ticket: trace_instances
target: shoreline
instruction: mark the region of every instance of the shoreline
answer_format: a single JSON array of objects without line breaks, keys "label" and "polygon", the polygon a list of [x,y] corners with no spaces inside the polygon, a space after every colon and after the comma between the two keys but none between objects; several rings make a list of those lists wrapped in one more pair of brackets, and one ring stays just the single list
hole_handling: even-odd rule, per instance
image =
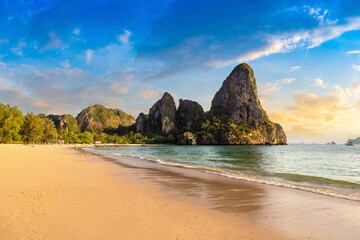
[{"label": "shoreline", "polygon": [[[184,199],[193,201],[199,204],[208,206],[209,209],[215,209],[235,215],[239,214],[252,219],[254,214],[258,216],[254,221],[270,229],[275,229],[279,232],[296,239],[314,238],[315,239],[338,239],[344,235],[342,233],[346,232],[346,239],[356,239],[360,238],[360,227],[357,225],[360,220],[360,203],[354,200],[339,198],[327,195],[291,188],[282,187],[239,179],[231,178],[217,174],[207,172],[192,168],[188,168],[159,164],[153,161],[138,158],[121,156],[107,156],[97,153],[86,151],[88,153],[98,155],[105,160],[122,166],[122,167],[138,169],[144,168],[142,174],[137,172],[137,177],[127,173],[126,177],[138,180],[141,182],[157,186],[160,190],[175,199]],[[189,192],[186,197],[183,196],[184,190],[181,186],[176,186],[172,177],[180,181],[197,182],[194,187],[193,191],[186,189],[185,192]],[[230,191],[246,192],[250,190],[260,197],[250,196],[254,193],[250,193],[245,198],[240,194],[221,193],[225,185],[229,185]],[[342,219],[348,221],[348,225],[334,225],[335,222],[339,223]],[[165,183],[163,179],[157,179],[156,175],[169,176],[165,178],[170,181]],[[163,173],[151,174],[147,174],[149,169],[158,171]],[[202,190],[206,188],[213,188],[213,185],[219,185],[216,190]],[[140,181],[138,175],[145,174]],[[347,215],[351,213],[350,222]],[[216,195],[216,197],[209,197],[210,194]],[[204,180],[206,180],[204,184],[198,184]],[[219,203],[219,199],[227,203]],[[196,193],[200,189],[203,193]],[[188,183],[190,187],[193,183]],[[196,185],[206,185],[199,187]],[[193,197],[202,198],[200,200]],[[255,202],[260,199],[260,203]],[[329,215],[333,215],[329,219]],[[319,229],[319,225],[323,225]],[[262,203],[264,200],[266,204]]]},{"label": "shoreline", "polygon": [[[176,167],[195,170],[203,172],[237,180],[279,187],[287,189],[292,189],[330,197],[342,199],[352,201],[360,202],[360,196],[356,195],[352,195],[347,192],[343,192],[339,191],[339,189],[334,189],[334,186],[309,186],[297,184],[295,182],[291,182],[287,180],[279,181],[269,178],[263,176],[249,175],[240,174],[233,172],[225,171],[215,168],[199,166],[195,166],[178,163],[166,160],[154,159],[142,157],[123,155],[113,155],[109,153],[104,153],[102,154],[91,149],[85,149],[98,146],[88,146],[86,147],[77,147],[84,151],[97,154],[100,156],[113,157],[121,157],[132,158],[143,161],[147,161],[156,164],[165,165],[171,167]],[[327,179],[328,181],[337,182],[342,182],[339,180]],[[356,183],[349,182],[349,186],[350,184],[356,185]],[[141,144],[140,144],[134,146],[146,146]],[[348,191],[352,190],[345,188]]]},{"label": "shoreline", "polygon": [[167,197],[166,193],[151,185],[120,175],[130,173],[132,169],[122,167],[105,161],[100,157],[82,154],[67,146],[48,146],[0,145],[1,160],[0,165],[0,192],[0,240],[25,239],[162,239],[266,239],[283,240],[288,238],[259,224],[254,223],[245,218],[210,209],[185,199],[175,199]]}]

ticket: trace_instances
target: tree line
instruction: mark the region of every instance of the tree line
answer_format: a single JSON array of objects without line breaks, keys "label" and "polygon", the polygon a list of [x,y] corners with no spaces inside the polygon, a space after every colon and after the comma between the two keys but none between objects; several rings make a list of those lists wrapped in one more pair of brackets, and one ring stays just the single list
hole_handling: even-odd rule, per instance
[{"label": "tree line", "polygon": [[139,144],[152,142],[152,140],[138,133],[134,133],[131,131],[120,135],[116,133],[109,134],[105,133],[92,133],[87,131],[83,132],[63,129],[64,128],[57,129],[53,121],[42,114],[35,114],[31,111],[24,115],[21,110],[19,110],[17,106],[5,105],[0,102],[0,143],[80,143],[92,143],[96,141],[100,141],[103,143],[115,143],[124,144],[135,143]]}]

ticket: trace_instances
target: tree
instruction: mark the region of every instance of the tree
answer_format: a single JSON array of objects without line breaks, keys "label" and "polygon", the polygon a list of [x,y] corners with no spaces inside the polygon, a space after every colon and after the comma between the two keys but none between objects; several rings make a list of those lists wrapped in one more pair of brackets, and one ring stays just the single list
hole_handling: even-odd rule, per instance
[{"label": "tree", "polygon": [[78,134],[80,142],[83,143],[92,143],[94,142],[94,138],[92,134],[93,133],[91,133],[87,131],[84,131],[86,132],[80,133]]},{"label": "tree", "polygon": [[4,143],[8,143],[21,140],[21,135],[20,137],[19,133],[23,120],[23,116],[21,111],[15,106],[6,105],[6,106],[0,103],[0,142]]},{"label": "tree", "polygon": [[44,128],[44,124],[45,120],[42,118],[33,114],[34,113],[27,113],[27,114],[24,118],[24,122],[22,127],[21,129],[21,133],[23,137],[24,142],[28,142],[37,143],[41,142],[43,137],[45,126]]},{"label": "tree", "polygon": [[42,140],[44,142],[53,142],[58,138],[58,134],[56,130],[54,122],[50,119],[46,118],[42,118],[44,121],[44,126]]}]

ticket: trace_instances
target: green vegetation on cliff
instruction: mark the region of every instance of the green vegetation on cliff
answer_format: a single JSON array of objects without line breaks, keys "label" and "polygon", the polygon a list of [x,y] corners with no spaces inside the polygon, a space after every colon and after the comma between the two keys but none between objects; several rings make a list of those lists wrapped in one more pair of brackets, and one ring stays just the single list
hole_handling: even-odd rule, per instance
[{"label": "green vegetation on cliff", "polygon": [[131,116],[118,109],[108,109],[101,105],[95,105],[88,107],[80,112],[76,118],[81,131],[88,131],[94,133],[100,133],[107,129],[115,129],[119,127],[119,125],[124,126],[129,126],[135,123],[135,119]]}]

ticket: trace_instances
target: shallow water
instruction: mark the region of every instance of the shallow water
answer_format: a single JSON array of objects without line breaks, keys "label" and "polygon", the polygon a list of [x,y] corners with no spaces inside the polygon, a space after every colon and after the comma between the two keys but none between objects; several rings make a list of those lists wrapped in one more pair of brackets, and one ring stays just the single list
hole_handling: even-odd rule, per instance
[{"label": "shallow water", "polygon": [[349,147],[342,145],[287,145],[285,146],[132,146],[105,148],[93,148],[90,150],[116,156],[126,156],[139,158],[157,162],[163,164],[174,165],[182,167],[196,168],[200,170],[222,175],[229,177],[285,187],[300,189],[332,196],[360,201],[360,147]]}]

